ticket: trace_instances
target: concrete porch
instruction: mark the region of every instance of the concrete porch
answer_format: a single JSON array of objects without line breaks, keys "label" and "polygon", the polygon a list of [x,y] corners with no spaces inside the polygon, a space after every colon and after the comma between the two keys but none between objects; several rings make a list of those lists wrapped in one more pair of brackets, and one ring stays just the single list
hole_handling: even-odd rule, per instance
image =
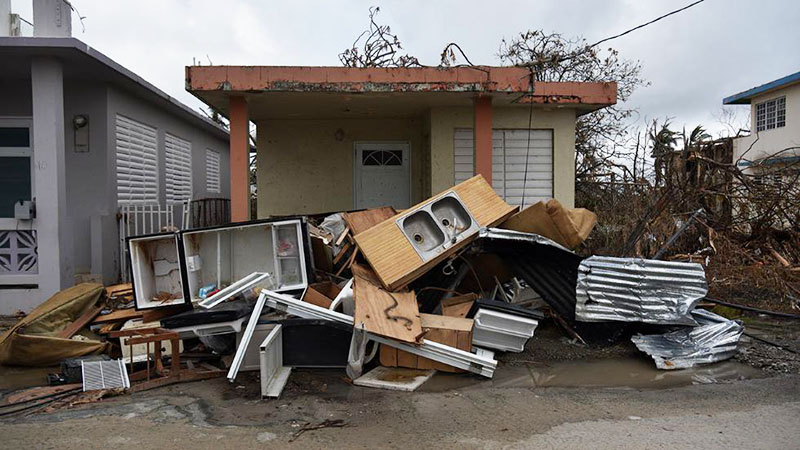
[{"label": "concrete porch", "polygon": [[[454,185],[460,173],[481,174],[497,189],[505,190],[502,146],[498,146],[498,134],[506,130],[532,130],[545,137],[551,151],[543,153],[543,196],[556,198],[566,205],[574,204],[574,157],[575,117],[616,102],[616,83],[533,83],[529,69],[510,67],[408,68],[256,67],[210,67],[187,67],[187,90],[231,119],[231,184],[233,220],[247,220],[247,134],[249,121],[257,125],[258,171],[258,216],[316,213],[379,206],[363,202],[365,186],[359,177],[360,165],[366,161],[358,149],[365,144],[406,144],[408,151],[408,179],[393,178],[395,192],[408,188],[407,199],[395,207],[407,207]],[[460,134],[468,148],[457,150]],[[527,179],[536,182],[534,173]]]}]

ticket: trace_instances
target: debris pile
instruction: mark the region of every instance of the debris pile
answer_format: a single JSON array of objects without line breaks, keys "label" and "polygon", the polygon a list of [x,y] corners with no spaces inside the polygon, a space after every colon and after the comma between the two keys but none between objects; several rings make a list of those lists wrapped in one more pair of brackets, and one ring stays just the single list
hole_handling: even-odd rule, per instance
[{"label": "debris pile", "polygon": [[[128,389],[135,392],[174,383],[223,376],[233,383],[242,371],[259,371],[263,398],[278,398],[294,367],[328,367],[344,369],[355,385],[414,390],[435,372],[466,372],[489,378],[499,369],[495,352],[522,352],[542,320],[555,320],[569,337],[593,345],[615,342],[637,331],[650,331],[631,337],[638,348],[653,357],[658,368],[673,369],[730,358],[743,331],[741,324],[695,308],[707,292],[704,270],[699,264],[594,256],[585,259],[570,250],[587,238],[597,220],[590,211],[565,208],[555,201],[537,203],[521,211],[505,203],[481,176],[477,176],[400,213],[389,207],[314,216],[283,217],[127,238],[133,285],[108,287],[86,284],[65,290],[48,300],[0,338],[0,363],[45,366],[72,358],[55,382],[82,383],[83,389]],[[82,381],[74,378],[74,367],[83,367]],[[90,356],[107,353],[113,359]]]}]

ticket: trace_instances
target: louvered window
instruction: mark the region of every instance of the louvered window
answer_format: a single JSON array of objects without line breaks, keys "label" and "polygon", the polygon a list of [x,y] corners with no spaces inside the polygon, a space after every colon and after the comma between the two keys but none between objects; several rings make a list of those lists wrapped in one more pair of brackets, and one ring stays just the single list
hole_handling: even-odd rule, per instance
[{"label": "louvered window", "polygon": [[[541,200],[546,200],[553,197],[553,139],[551,130],[530,130],[518,129],[516,130],[493,130],[492,169],[492,184],[495,191],[511,205],[521,205],[523,201],[523,191],[525,206]],[[456,129],[454,136],[454,182],[459,183],[473,176],[474,172],[473,129]],[[527,160],[527,182],[525,176]]]},{"label": "louvered window", "polygon": [[191,143],[169,133],[165,133],[166,188],[166,194],[168,203],[175,203],[190,200],[192,195],[192,182]]},{"label": "louvered window", "polygon": [[220,193],[221,189],[220,180],[220,156],[219,152],[213,150],[207,149],[206,154],[206,188],[209,193]]},{"label": "louvered window", "polygon": [[158,175],[157,140],[156,129],[130,118],[116,114],[116,167],[118,204],[147,203],[158,203]]}]

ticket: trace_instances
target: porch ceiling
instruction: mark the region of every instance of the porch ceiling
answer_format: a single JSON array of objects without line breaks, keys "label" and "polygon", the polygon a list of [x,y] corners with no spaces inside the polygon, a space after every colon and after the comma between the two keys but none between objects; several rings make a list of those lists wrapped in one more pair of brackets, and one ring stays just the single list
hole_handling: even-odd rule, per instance
[{"label": "porch ceiling", "polygon": [[579,115],[616,103],[616,83],[572,83],[536,82],[531,95],[530,75],[527,69],[514,67],[406,68],[378,68],[364,69],[333,67],[286,67],[192,66],[186,68],[186,89],[204,102],[227,115],[230,96],[246,97],[251,120],[278,119],[394,117],[418,116],[433,107],[471,106],[475,95],[491,95],[496,107],[513,106],[526,107],[533,102],[537,108],[570,108],[578,110]]}]

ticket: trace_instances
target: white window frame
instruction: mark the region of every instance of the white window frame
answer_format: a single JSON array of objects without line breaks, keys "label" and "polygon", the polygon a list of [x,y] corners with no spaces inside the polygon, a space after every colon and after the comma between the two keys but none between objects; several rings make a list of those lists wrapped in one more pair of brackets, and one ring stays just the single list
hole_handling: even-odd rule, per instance
[{"label": "white window frame", "polygon": [[[206,192],[214,194],[221,194],[221,154],[219,151],[207,148],[205,158],[206,186]],[[216,168],[216,179],[212,181],[210,169],[210,161],[215,158]]]},{"label": "white window frame", "polygon": [[[35,164],[33,150],[34,141],[33,130],[33,122],[32,117],[16,117],[0,116],[0,127],[7,128],[27,128],[29,133],[29,143],[28,147],[0,147],[0,157],[29,157],[30,161],[31,181],[31,198],[35,200],[36,194],[35,171]],[[6,274],[0,275],[0,285],[38,285],[38,273],[36,274]],[[37,230],[38,218],[26,223],[13,218],[0,218],[0,230],[16,230],[20,229],[29,230]]]},{"label": "white window frame", "polygon": [[[31,193],[32,199],[36,197],[35,187],[35,165],[33,151],[33,135],[32,118],[8,117],[0,117],[0,127],[5,128],[27,128],[29,132],[29,147],[0,147],[0,157],[29,157],[30,161]],[[0,229],[16,229],[18,225],[18,221],[13,218],[0,218]]]},{"label": "white window frame", "polygon": [[754,108],[755,126],[756,132],[760,132],[773,129],[785,127],[786,123],[786,96],[781,96],[760,102],[755,104]]},{"label": "white window frame", "polygon": [[[166,194],[166,200],[167,204],[172,204],[181,203],[192,199],[193,189],[192,152],[192,143],[188,140],[171,133],[165,131],[164,138],[165,168]],[[186,164],[188,159],[188,167],[182,167],[182,164]],[[182,173],[181,169],[187,169],[186,173]],[[186,154],[181,155],[182,152]]]}]

